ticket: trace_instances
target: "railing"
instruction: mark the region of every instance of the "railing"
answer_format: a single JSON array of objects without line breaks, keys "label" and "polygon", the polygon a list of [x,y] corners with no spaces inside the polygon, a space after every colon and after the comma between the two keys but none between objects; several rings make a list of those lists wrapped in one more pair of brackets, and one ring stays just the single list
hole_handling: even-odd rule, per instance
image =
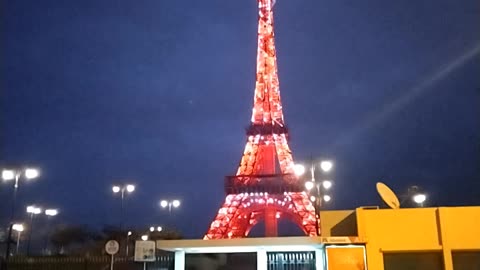
[{"label": "railing", "polygon": [[284,270],[288,269],[297,270],[316,270],[316,260],[314,252],[267,252],[268,264],[268,270]]},{"label": "railing", "polygon": [[267,192],[271,194],[281,194],[285,192],[299,192],[304,190],[303,182],[298,180],[296,176],[289,174],[275,174],[271,175],[251,175],[229,176],[225,176],[225,192],[228,194],[233,194],[257,192]]}]

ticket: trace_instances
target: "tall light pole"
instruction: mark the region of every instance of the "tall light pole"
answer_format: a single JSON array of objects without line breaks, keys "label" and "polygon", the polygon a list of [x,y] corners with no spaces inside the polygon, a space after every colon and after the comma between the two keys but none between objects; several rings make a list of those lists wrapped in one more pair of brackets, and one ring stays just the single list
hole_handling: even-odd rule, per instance
[{"label": "tall light pole", "polygon": [[27,245],[27,257],[30,253],[30,248],[31,238],[33,230],[33,226],[34,216],[42,213],[42,209],[33,205],[29,206],[28,206],[26,210],[29,215],[30,213],[30,227]]},{"label": "tall light pole", "polygon": [[331,200],[331,196],[326,193],[332,187],[333,183],[331,179],[328,175],[334,167],[334,163],[329,160],[324,160],[319,163],[320,171],[322,172],[320,181],[315,178],[316,164],[317,163],[313,162],[310,168],[311,180],[305,182],[305,186],[306,190],[310,192],[311,195],[310,200],[314,203],[317,221],[316,223],[317,229],[318,234],[320,230],[318,222],[319,220],[320,210],[323,202],[328,202]]},{"label": "tall light pole", "polygon": [[172,208],[177,208],[181,205],[181,201],[177,199],[172,199],[174,200],[161,200],[160,202],[160,206],[164,209],[168,209],[169,214],[168,217],[168,226],[173,226],[172,213]]},{"label": "tall light pole", "polygon": [[112,186],[112,190],[114,194],[119,193],[121,194],[121,203],[120,216],[121,214],[120,220],[121,218],[120,225],[120,230],[123,230],[124,223],[123,225],[124,219],[124,205],[125,193],[131,193],[135,191],[135,186],[131,184],[126,184],[122,186],[116,185]]},{"label": "tall light pole", "polygon": [[50,219],[58,215],[59,212],[58,209],[46,209],[45,212],[44,212],[47,217],[47,232],[46,232],[44,248],[45,254],[49,253],[48,252],[48,241],[50,234],[48,223],[49,223]]},{"label": "tall light pole", "polygon": [[16,253],[14,254],[18,255],[19,253],[19,249],[21,233],[24,231],[24,227],[23,224],[13,224],[12,229],[16,231],[17,233],[16,249]]},{"label": "tall light pole", "polygon": [[162,200],[160,201],[160,205],[162,208],[166,208],[168,207],[169,214],[171,214],[172,208],[177,208],[179,207],[181,203],[180,200],[176,199],[172,200]]},{"label": "tall light pole", "polygon": [[10,255],[10,247],[13,227],[15,216],[17,194],[19,185],[19,181],[23,176],[27,180],[33,179],[39,177],[39,170],[32,168],[27,168],[25,169],[16,170],[12,169],[6,169],[2,170],[2,179],[5,181],[14,181],[14,187],[12,203],[11,215],[9,229],[7,238],[6,255],[5,257],[7,260]]}]

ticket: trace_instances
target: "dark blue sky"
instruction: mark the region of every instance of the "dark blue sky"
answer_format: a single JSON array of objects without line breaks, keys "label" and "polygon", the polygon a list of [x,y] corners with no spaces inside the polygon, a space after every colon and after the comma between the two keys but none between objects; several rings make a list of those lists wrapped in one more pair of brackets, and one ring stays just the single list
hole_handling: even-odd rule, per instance
[{"label": "dark blue sky", "polygon": [[[166,224],[167,215],[157,204],[161,198],[179,198],[184,202],[172,220],[190,237],[201,237],[224,200],[223,176],[235,173],[245,142],[244,129],[249,123],[253,97],[256,51],[257,3],[253,0],[231,1],[209,0],[168,1],[164,0],[122,1],[103,0],[59,1],[3,1],[1,52],[1,137],[0,160],[2,164],[33,164],[42,169],[42,177],[35,182],[21,183],[20,198],[22,207],[28,203],[58,206],[62,212],[59,221],[97,225],[118,223],[119,199],[111,195],[111,185],[123,179],[133,179],[138,188],[128,199],[128,224]],[[315,157],[330,156],[336,160],[334,198],[329,208],[341,209],[380,203],[373,184],[381,179],[399,193],[411,184],[418,184],[429,192],[429,204],[440,205],[480,204],[480,34],[480,4],[477,0],[361,1],[280,1],[275,6],[276,38],[280,80],[285,116],[291,132],[291,145],[297,162]],[[11,187],[3,183],[0,187],[0,198],[11,198]],[[1,219],[6,221],[9,207],[2,203]]]}]

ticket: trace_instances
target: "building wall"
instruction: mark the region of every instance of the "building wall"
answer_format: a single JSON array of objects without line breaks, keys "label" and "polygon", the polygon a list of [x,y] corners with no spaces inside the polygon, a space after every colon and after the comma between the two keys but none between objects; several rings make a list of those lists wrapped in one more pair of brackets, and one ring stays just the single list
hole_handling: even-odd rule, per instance
[{"label": "building wall", "polygon": [[[366,246],[368,269],[374,270],[393,269],[425,269],[425,265],[431,265],[431,270],[439,269],[453,270],[452,252],[461,251],[475,251],[480,252],[480,207],[442,207],[437,208],[393,209],[379,209],[375,210],[363,209],[356,209],[358,236],[366,241]],[[412,264],[420,267],[421,263],[423,268],[412,268]],[[439,267],[438,257],[442,260]],[[384,258],[387,258],[385,266]],[[398,262],[404,262],[404,266]],[[404,260],[399,260],[402,256]]]},{"label": "building wall", "polygon": [[320,225],[322,237],[343,236],[357,236],[356,216],[354,210],[338,210],[334,211],[320,211]]}]

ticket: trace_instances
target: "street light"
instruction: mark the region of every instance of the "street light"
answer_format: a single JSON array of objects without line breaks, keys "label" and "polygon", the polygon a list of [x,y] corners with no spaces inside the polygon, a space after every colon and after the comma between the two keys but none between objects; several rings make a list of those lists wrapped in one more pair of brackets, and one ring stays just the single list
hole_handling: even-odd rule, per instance
[{"label": "street light", "polygon": [[176,199],[174,200],[170,200],[172,201],[166,200],[161,200],[160,202],[160,206],[163,208],[167,208],[167,206],[170,214],[172,210],[172,206],[173,208],[177,208],[179,207],[181,203],[180,200]]},{"label": "street light", "polygon": [[330,180],[324,180],[322,183],[323,188],[327,190],[331,188],[332,184],[332,181]]},{"label": "street light", "polygon": [[305,183],[305,187],[307,190],[308,191],[309,191],[314,188],[315,184],[313,181],[306,181]]},{"label": "street light", "polygon": [[330,172],[333,167],[333,162],[328,160],[324,160],[326,161],[321,161],[320,164],[320,168],[325,172]]},{"label": "street light", "polygon": [[417,194],[412,197],[413,201],[421,206],[423,206],[423,204],[426,200],[426,198],[427,198],[425,194],[420,193],[418,194]]},{"label": "street light", "polygon": [[33,205],[31,205],[26,208],[26,211],[29,215],[30,213],[30,228],[28,237],[27,248],[27,257],[30,253],[30,246],[33,227],[34,216],[42,213],[42,209]]},{"label": "street light", "polygon": [[155,231],[160,232],[164,229],[160,226],[158,226],[156,227],[153,226],[149,228],[150,232],[154,232]]},{"label": "street light", "polygon": [[121,218],[120,225],[120,229],[123,230],[124,212],[124,206],[125,192],[128,193],[133,193],[131,192],[135,191],[135,186],[131,184],[126,184],[122,186],[116,185],[112,186],[112,189],[113,193],[121,193],[121,210],[120,208],[121,214],[120,212],[121,215],[120,220]]},{"label": "street light", "polygon": [[402,200],[400,204],[401,205],[408,200],[410,200],[420,207],[423,207],[426,200],[427,200],[427,196],[419,186],[413,185],[408,187],[407,192],[406,194],[401,196]]},{"label": "street light", "polygon": [[58,209],[46,209],[44,212],[44,213],[47,217],[47,231],[45,237],[44,250],[45,254],[48,254],[48,239],[50,235],[50,231],[48,229],[48,224],[51,218],[52,218],[58,215],[59,213]]},{"label": "street light", "polygon": [[[311,176],[311,180],[305,182],[305,189],[309,192],[310,196],[310,200],[314,205],[316,218],[319,219],[319,212],[323,202],[328,202],[331,200],[331,196],[327,194],[324,194],[324,191],[330,190],[333,185],[332,180],[320,179],[318,182],[315,177],[316,166],[320,165],[319,166],[322,173],[321,179],[322,178],[332,170],[334,165],[332,161],[328,160],[324,160],[319,163],[312,162],[310,169]],[[301,173],[300,175],[304,173],[305,171],[304,167],[300,165],[302,167],[295,167],[295,173],[297,176]],[[318,220],[317,221],[317,233],[319,233]]]},{"label": "street light", "polygon": [[294,174],[297,176],[302,176],[305,172],[305,167],[303,165],[299,164],[295,164],[293,170],[294,170]]},{"label": "street light", "polygon": [[56,209],[46,209],[45,211],[45,215],[48,215],[46,216],[52,217],[58,215],[58,210]]},{"label": "street light", "polygon": [[129,253],[129,239],[132,234],[132,231],[128,231],[127,233],[126,242],[126,256],[128,259]]},{"label": "street light", "polygon": [[141,238],[143,241],[147,241],[148,239],[148,235],[142,235]]},{"label": "street light", "polygon": [[19,247],[21,234],[24,230],[24,228],[23,224],[13,224],[12,229],[16,231],[17,233],[17,238],[16,249],[16,253],[14,254],[18,255],[19,251]]},{"label": "street light", "polygon": [[2,179],[5,181],[10,181],[14,180],[14,187],[11,213],[10,224],[7,238],[6,253],[5,258],[9,259],[8,258],[10,254],[10,246],[13,227],[13,223],[15,218],[15,212],[17,193],[19,181],[23,175],[27,180],[36,178],[40,175],[39,170],[34,168],[27,168],[25,169],[16,170],[12,169],[6,169],[2,170]]}]

